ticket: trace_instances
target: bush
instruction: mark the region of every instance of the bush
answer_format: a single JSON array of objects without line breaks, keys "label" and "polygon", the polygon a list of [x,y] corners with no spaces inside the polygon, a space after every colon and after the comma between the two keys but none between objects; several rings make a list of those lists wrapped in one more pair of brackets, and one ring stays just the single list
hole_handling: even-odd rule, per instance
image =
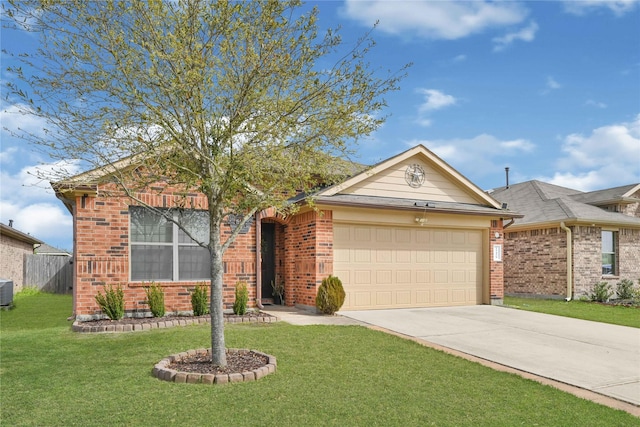
[{"label": "bush", "polygon": [[191,295],[191,302],[194,316],[200,316],[205,315],[209,313],[209,308],[207,300],[207,288],[204,283],[200,283],[195,286],[194,290]]},{"label": "bush", "polygon": [[104,286],[104,296],[99,290],[95,297],[96,301],[99,305],[103,313],[111,320],[119,320],[123,318],[124,314],[125,301],[124,300],[124,293],[121,286],[119,284],[115,290],[112,285]]},{"label": "bush", "polygon": [[148,305],[153,317],[163,317],[165,313],[164,292],[162,288],[154,283],[152,285],[145,288],[145,292],[147,299]]},{"label": "bush", "polygon": [[322,281],[322,283],[318,290],[316,298],[316,306],[319,311],[326,314],[333,314],[341,308],[344,303],[345,297],[346,295],[340,279],[334,276],[330,275]]},{"label": "bush", "polygon": [[248,291],[246,282],[237,282],[235,289],[235,300],[233,306],[233,310],[234,314],[239,315],[244,315],[247,311],[248,295]]},{"label": "bush", "polygon": [[614,293],[612,289],[611,285],[606,282],[602,281],[594,285],[592,292],[588,295],[591,301],[602,302],[607,302]]},{"label": "bush", "polygon": [[623,300],[632,299],[634,294],[634,283],[628,279],[624,279],[617,283],[616,288],[616,293],[618,298]]}]

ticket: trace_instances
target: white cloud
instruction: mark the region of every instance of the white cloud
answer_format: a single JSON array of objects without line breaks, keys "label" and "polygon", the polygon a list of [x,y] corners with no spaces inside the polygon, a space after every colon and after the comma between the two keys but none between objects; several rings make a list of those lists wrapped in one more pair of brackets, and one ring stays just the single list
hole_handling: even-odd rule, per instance
[{"label": "white cloud", "polygon": [[514,42],[518,40],[523,41],[530,42],[534,40],[536,33],[539,28],[537,24],[532,21],[528,26],[521,29],[519,31],[507,33],[507,34],[501,37],[496,37],[493,39],[495,52],[504,50]]},{"label": "white cloud", "polygon": [[438,110],[456,104],[457,100],[454,96],[446,94],[440,91],[432,89],[418,89],[418,92],[425,96],[425,100],[423,104],[419,107],[420,112],[428,112]]},{"label": "white cloud", "polygon": [[546,83],[546,88],[540,92],[543,95],[549,94],[551,91],[556,90],[562,88],[562,85],[558,82],[551,76],[547,76]]},{"label": "white cloud", "polygon": [[523,22],[528,13],[521,3],[511,2],[494,2],[484,1],[462,2],[438,1],[422,0],[418,1],[360,0],[346,0],[343,11],[346,16],[369,26],[379,20],[379,29],[387,33],[416,36],[428,39],[444,39],[453,40],[480,33],[490,28],[496,28],[515,25]]},{"label": "white cloud", "polygon": [[590,135],[572,134],[565,137],[562,146],[562,151],[566,154],[557,161],[556,166],[558,170],[552,177],[541,177],[537,179],[555,184],[586,191],[640,182],[640,113],[631,121],[595,128]]},{"label": "white cloud", "polygon": [[425,140],[413,140],[408,142],[407,146],[414,146],[418,144],[422,144],[449,163],[455,168],[474,180],[480,177],[492,175],[503,168],[507,159],[516,156],[521,156],[535,150],[535,145],[529,141],[524,139],[506,140],[501,140],[490,134],[481,134],[469,139]]},{"label": "white cloud", "polygon": [[594,107],[603,109],[606,108],[607,108],[607,104],[597,101],[589,99],[585,103],[586,106]]},{"label": "white cloud", "polygon": [[28,113],[30,110],[28,106],[21,104],[8,104],[3,101],[0,105],[0,122],[2,125],[2,132],[17,132],[20,130],[33,135],[44,136],[44,130],[46,127],[46,120],[44,119]]},{"label": "white cloud", "polygon": [[637,0],[581,0],[579,1],[573,0],[564,1],[565,10],[570,13],[576,15],[584,15],[595,10],[602,8],[608,9],[618,16],[622,15],[633,10],[638,5],[639,1]]},{"label": "white cloud", "polygon": [[415,122],[421,126],[426,127],[432,125],[432,120],[427,115],[432,112],[438,110],[457,104],[457,99],[453,96],[434,89],[419,89],[416,91],[424,96],[424,101],[420,106],[418,110],[419,117]]},{"label": "white cloud", "polygon": [[[8,225],[10,219],[14,221],[13,226],[18,230],[29,234],[52,245],[71,250],[72,242],[72,217],[64,206],[56,197],[49,183],[49,179],[55,179],[57,171],[63,168],[70,174],[74,174],[80,171],[78,162],[69,161],[38,165],[32,165],[24,167],[14,174],[8,173],[5,167],[0,172],[1,189],[0,194],[0,221]],[[0,157],[3,161],[17,150],[9,149],[0,153]]]}]

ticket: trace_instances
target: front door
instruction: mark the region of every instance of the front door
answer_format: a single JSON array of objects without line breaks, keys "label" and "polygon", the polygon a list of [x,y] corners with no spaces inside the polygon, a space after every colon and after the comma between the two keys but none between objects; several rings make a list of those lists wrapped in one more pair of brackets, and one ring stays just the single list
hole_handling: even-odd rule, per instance
[{"label": "front door", "polygon": [[261,266],[262,281],[261,286],[263,303],[273,303],[273,290],[272,283],[275,283],[276,278],[275,273],[275,223],[262,223],[261,243]]}]

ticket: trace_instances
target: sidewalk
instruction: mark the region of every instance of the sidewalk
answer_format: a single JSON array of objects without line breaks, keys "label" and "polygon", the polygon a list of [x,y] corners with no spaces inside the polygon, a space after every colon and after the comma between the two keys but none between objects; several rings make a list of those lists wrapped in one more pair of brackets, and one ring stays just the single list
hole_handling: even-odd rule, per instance
[{"label": "sidewalk", "polygon": [[313,309],[304,309],[297,307],[293,307],[278,305],[265,305],[261,311],[277,317],[281,321],[296,325],[367,325],[357,320],[338,315],[325,315],[317,312]]}]

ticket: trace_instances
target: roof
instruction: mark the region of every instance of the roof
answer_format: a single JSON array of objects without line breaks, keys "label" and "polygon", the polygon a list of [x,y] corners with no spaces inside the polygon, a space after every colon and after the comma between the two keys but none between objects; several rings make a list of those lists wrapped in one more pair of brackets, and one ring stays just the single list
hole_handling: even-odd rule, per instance
[{"label": "roof", "polygon": [[524,214],[523,218],[516,221],[513,227],[538,224],[567,222],[582,223],[589,223],[603,225],[640,227],[640,218],[630,216],[617,212],[608,211],[596,206],[597,200],[611,199],[611,195],[618,194],[623,195],[639,185],[633,185],[608,189],[587,193],[577,190],[546,183],[537,180],[534,180],[492,190],[491,195],[502,202],[507,203],[509,208]]},{"label": "roof", "polygon": [[598,206],[607,204],[618,203],[631,203],[640,202],[640,184],[631,184],[623,186],[577,194],[573,198],[578,201]]},{"label": "roof", "polygon": [[42,244],[36,247],[34,251],[35,254],[44,255],[54,255],[67,256],[71,256],[71,254],[67,251],[56,248],[48,244],[44,243],[42,243]]},{"label": "roof", "polygon": [[42,241],[18,230],[14,228],[4,224],[0,223],[0,234],[28,244],[42,244]]},{"label": "roof", "polygon": [[[426,201],[422,199],[411,199],[356,195],[345,195],[339,194],[332,196],[320,196],[316,198],[316,202],[320,204],[338,206],[353,206],[383,209],[417,210],[438,213],[460,213],[496,216],[498,210],[492,207],[472,204],[436,201]],[[512,216],[519,217],[522,215],[512,213],[500,212],[499,216],[512,217]]]}]

